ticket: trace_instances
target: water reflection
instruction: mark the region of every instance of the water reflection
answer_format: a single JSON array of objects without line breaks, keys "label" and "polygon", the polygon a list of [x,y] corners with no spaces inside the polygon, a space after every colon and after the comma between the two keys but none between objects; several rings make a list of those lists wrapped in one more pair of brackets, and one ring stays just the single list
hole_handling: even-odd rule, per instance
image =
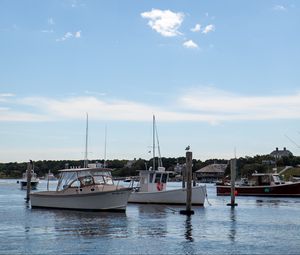
[{"label": "water reflection", "polygon": [[184,235],[185,240],[182,244],[182,249],[181,253],[188,255],[197,254],[200,252],[196,252],[195,249],[196,242],[194,242],[193,231],[192,217],[198,217],[194,215],[195,216],[186,216],[186,218],[184,222],[184,226],[185,228],[181,230],[185,230]]},{"label": "water reflection", "polygon": [[144,236],[144,235],[152,237],[164,237],[168,234],[167,217],[168,211],[168,207],[164,205],[145,204],[143,205],[138,205],[139,218],[138,221],[137,232],[138,236]]},{"label": "water reflection", "polygon": [[60,210],[47,210],[45,213],[45,209],[34,209],[34,214],[39,215],[44,214],[44,217],[48,215],[48,221],[52,219],[55,232],[63,234],[63,235],[76,236],[92,237],[99,236],[103,237],[108,236],[112,236],[116,238],[128,237],[129,235],[127,231],[127,219],[125,213],[120,213],[116,212],[112,213],[108,212],[84,212],[80,211]]},{"label": "water reflection", "polygon": [[236,210],[233,206],[232,208],[231,206],[230,211],[229,217],[230,221],[230,227],[228,236],[231,241],[234,242],[235,242],[236,230]]},{"label": "water reflection", "polygon": [[192,227],[191,216],[187,216],[186,218],[185,225],[185,239],[191,242],[195,241],[194,240],[192,236],[192,229],[193,229]]}]

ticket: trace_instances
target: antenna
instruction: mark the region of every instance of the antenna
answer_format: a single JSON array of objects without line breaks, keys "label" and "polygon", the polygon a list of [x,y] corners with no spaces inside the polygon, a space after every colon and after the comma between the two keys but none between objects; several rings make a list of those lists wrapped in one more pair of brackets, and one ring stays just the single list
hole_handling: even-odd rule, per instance
[{"label": "antenna", "polygon": [[84,168],[87,168],[88,166],[88,113],[86,113],[86,136],[85,151],[84,166]]},{"label": "antenna", "polygon": [[107,125],[105,125],[105,138],[104,153],[104,164],[103,165],[105,169],[106,166],[106,153],[107,139]]}]

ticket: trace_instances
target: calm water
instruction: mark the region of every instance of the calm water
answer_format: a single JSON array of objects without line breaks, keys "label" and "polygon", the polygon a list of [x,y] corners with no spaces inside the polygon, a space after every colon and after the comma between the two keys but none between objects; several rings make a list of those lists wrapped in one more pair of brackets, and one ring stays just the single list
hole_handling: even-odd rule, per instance
[{"label": "calm water", "polygon": [[[24,198],[27,192],[20,190],[16,180],[0,180],[0,254],[300,254],[300,199],[284,198],[280,199],[260,198],[237,198],[238,206],[235,210],[225,205],[230,201],[230,197],[216,197],[214,185],[207,185],[209,205],[206,201],[205,207],[194,207],[195,215],[188,217],[178,213],[183,207],[176,206],[140,205],[129,204],[126,213],[110,213],[36,209],[27,208]],[[46,189],[46,182],[41,181],[39,190]],[[180,183],[172,183],[172,187],[180,186]],[[54,181],[52,188],[56,185]]]}]

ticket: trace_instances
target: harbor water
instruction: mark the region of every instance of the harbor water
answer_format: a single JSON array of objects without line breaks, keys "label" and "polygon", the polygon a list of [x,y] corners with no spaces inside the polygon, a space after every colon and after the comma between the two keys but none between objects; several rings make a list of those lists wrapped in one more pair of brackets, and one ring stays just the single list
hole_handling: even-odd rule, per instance
[{"label": "harbor water", "polygon": [[[17,180],[1,180],[0,181],[0,254],[158,254],[300,254],[300,198],[236,197],[237,207],[233,209],[226,205],[230,201],[230,197],[217,197],[214,184],[207,184],[208,198],[204,207],[192,207],[196,214],[189,216],[182,215],[178,212],[186,207],[182,206],[144,205],[129,204],[125,213],[99,212],[88,212],[64,210],[31,209],[25,202],[26,191],[20,189]],[[39,190],[45,190],[47,185],[46,181],[40,181]],[[171,183],[171,188],[181,187],[181,183]],[[50,182],[50,188],[54,189],[56,182]]]}]

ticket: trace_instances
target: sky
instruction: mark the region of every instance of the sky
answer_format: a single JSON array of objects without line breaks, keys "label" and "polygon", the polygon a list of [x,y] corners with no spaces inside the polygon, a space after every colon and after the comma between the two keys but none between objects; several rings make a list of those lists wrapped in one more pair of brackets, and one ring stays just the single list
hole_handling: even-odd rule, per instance
[{"label": "sky", "polygon": [[155,115],[162,157],[185,157],[185,149],[189,144],[194,158],[202,160],[217,158],[227,159],[269,153],[277,147],[282,150],[284,146],[295,155],[300,155],[300,5],[298,1],[279,0],[227,1],[205,0],[167,0],[161,1],[147,0],[98,1],[92,0],[0,0],[0,162],[21,162],[31,160],[41,160],[84,159],[87,112],[89,117],[88,159],[129,159],[137,158],[150,159],[152,149],[152,116]]}]

